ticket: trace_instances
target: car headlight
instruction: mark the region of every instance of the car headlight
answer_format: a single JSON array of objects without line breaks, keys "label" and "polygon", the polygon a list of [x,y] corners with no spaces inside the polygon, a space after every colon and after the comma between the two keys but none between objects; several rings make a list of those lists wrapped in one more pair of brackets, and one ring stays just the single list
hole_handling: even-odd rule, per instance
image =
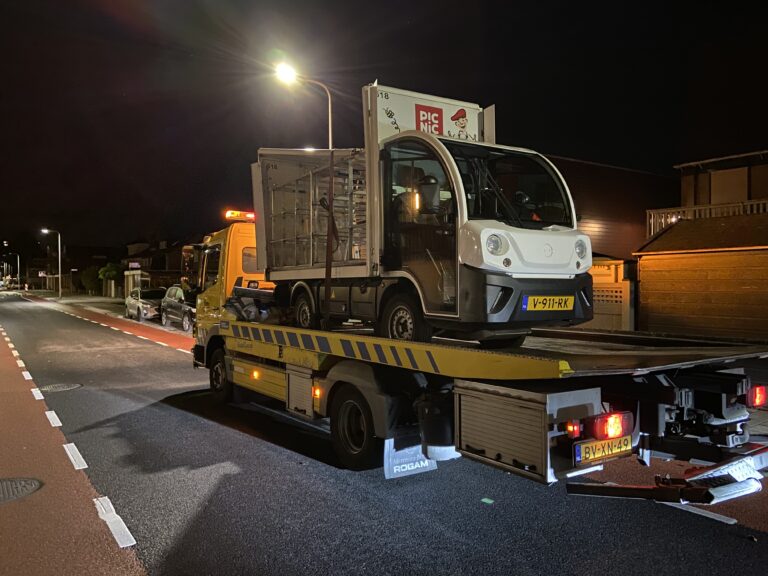
[{"label": "car headlight", "polygon": [[487,237],[486,242],[486,248],[490,254],[498,256],[505,252],[504,247],[504,243],[501,237],[496,234],[492,234]]},{"label": "car headlight", "polygon": [[582,239],[578,239],[575,243],[575,251],[579,259],[584,259],[587,253],[587,248],[586,244]]}]

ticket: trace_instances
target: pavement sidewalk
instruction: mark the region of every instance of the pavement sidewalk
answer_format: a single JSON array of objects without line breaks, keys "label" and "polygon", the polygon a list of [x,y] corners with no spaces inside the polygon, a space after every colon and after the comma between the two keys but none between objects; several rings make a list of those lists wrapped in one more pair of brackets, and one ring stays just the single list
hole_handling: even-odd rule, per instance
[{"label": "pavement sidewalk", "polygon": [[102,575],[106,574],[133,575],[145,574],[132,548],[120,548],[106,522],[100,518],[95,499],[100,497],[83,471],[75,469],[73,462],[64,447],[68,442],[61,430],[54,426],[58,418],[48,408],[21,356],[13,344],[13,334],[8,334],[0,325],[0,481],[17,478],[33,478],[43,483],[38,490],[22,498],[0,503],[0,575]]}]

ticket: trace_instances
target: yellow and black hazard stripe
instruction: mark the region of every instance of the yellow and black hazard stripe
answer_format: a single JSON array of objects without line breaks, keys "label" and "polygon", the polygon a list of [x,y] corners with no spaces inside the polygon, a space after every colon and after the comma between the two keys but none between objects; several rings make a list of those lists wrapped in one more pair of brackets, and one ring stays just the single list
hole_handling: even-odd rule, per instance
[{"label": "yellow and black hazard stripe", "polygon": [[[286,359],[285,352],[289,349],[311,355],[323,355],[346,358],[457,378],[503,380],[559,378],[572,372],[568,363],[561,360],[516,354],[493,352],[464,347],[393,340],[344,332],[328,332],[242,322],[221,322],[221,332],[234,337],[241,344],[248,342],[253,346],[236,346],[241,351],[251,350],[255,354],[264,354],[273,359]],[[306,366],[319,367],[322,362],[317,358],[307,357],[299,363]]]}]

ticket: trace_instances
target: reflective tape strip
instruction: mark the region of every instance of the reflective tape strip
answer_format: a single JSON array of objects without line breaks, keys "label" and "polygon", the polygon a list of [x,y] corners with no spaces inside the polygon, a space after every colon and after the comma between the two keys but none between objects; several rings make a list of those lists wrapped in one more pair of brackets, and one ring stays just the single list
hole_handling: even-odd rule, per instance
[{"label": "reflective tape strip", "polygon": [[405,348],[405,351],[413,368],[418,369],[419,369],[419,367],[413,354],[410,348]]},{"label": "reflective tape strip", "polygon": [[253,327],[249,330],[251,331],[252,339],[256,341],[261,341],[261,336],[258,328]]},{"label": "reflective tape strip", "polygon": [[287,333],[288,340],[291,346],[296,347],[300,347],[298,337],[295,333],[291,332],[287,332],[286,335]]},{"label": "reflective tape strip", "polygon": [[356,356],[352,344],[349,340],[342,339],[341,341],[342,348],[344,352],[345,356],[352,358],[356,358]]},{"label": "reflective tape strip", "polygon": [[283,332],[280,330],[274,330],[274,333],[276,341],[279,345],[286,345],[286,341]]},{"label": "reflective tape strip", "polygon": [[395,346],[390,346],[390,350],[394,358],[397,365],[397,366],[402,367],[402,363],[398,354],[397,350]]},{"label": "reflective tape strip", "polygon": [[377,343],[376,342],[373,346],[379,361],[380,362],[384,364],[388,364],[384,351],[381,345]]},{"label": "reflective tape strip", "polygon": [[363,360],[370,360],[371,358],[366,345],[365,342],[359,341],[357,344],[360,355]]},{"label": "reflective tape strip", "polygon": [[431,351],[427,350],[426,354],[430,362],[435,373],[439,374],[441,372],[440,371],[434,358]]},{"label": "reflective tape strip", "polygon": [[307,350],[313,351],[315,350],[315,346],[311,335],[305,334],[301,334],[301,340],[304,348],[309,349]]},{"label": "reflective tape strip", "polygon": [[327,338],[323,336],[317,336],[317,341],[319,350],[326,353],[331,353],[331,348],[329,342]]}]

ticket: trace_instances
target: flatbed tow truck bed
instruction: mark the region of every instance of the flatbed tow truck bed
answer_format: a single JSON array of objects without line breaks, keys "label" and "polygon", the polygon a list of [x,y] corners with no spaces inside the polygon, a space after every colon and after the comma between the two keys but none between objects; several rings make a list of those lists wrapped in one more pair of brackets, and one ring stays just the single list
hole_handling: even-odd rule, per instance
[{"label": "flatbed tow truck bed", "polygon": [[[436,461],[460,455],[545,483],[567,480],[600,469],[610,460],[634,454],[647,465],[652,456],[711,462],[710,466],[694,470],[683,479],[657,479],[656,486],[612,486],[601,484],[568,484],[569,493],[605,496],[625,496],[677,502],[714,503],[760,491],[762,477],[759,470],[768,466],[768,447],[749,441],[747,403],[753,392],[747,366],[768,359],[768,346],[621,335],[602,334],[585,337],[584,333],[550,330],[529,336],[521,349],[484,350],[476,343],[436,338],[430,344],[378,338],[353,326],[334,331],[309,330],[274,324],[234,320],[219,322],[217,335],[224,350],[222,371],[232,384],[284,402],[287,413],[303,421],[330,417],[332,438],[339,453],[337,431],[345,425],[337,406],[339,397],[360,396],[360,414],[371,414],[362,426],[365,432],[385,441],[385,474],[406,470],[411,473],[434,469]],[[631,414],[631,429],[623,428],[620,446],[594,432],[595,423],[610,415]],[[211,368],[211,337],[207,347],[195,346],[195,363]],[[416,446],[403,446],[401,428],[412,434],[416,428]],[[430,467],[423,463],[409,464],[401,456],[411,447],[412,462],[429,456]],[[764,403],[765,386],[759,386],[761,397]]]}]

